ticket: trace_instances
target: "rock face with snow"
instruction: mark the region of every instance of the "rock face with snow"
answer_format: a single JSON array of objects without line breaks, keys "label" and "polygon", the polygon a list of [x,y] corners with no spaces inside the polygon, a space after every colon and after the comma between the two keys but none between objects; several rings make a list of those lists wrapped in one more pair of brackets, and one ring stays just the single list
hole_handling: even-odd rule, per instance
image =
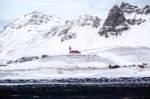
[{"label": "rock face with snow", "polygon": [[[132,4],[122,2],[121,6],[115,5],[110,11],[106,20],[105,21],[104,25],[103,26],[99,32],[99,33],[101,36],[105,36],[106,38],[112,35],[119,36],[117,35],[121,35],[121,32],[129,29],[130,27],[130,25],[139,25],[147,20],[143,18],[136,18],[136,16],[140,16],[149,15],[150,6],[146,5],[145,7],[141,8],[137,7],[139,6],[130,5]],[[130,15],[134,14],[134,17],[130,18],[126,17],[127,16],[132,16]]]},{"label": "rock face with snow", "polygon": [[114,27],[118,26],[123,23],[125,22],[125,18],[122,10],[119,6],[115,5],[110,11],[110,12],[107,19],[104,24],[105,25],[111,26]]},{"label": "rock face with snow", "polygon": [[99,17],[86,15],[85,16],[81,16],[73,21],[69,22],[70,21],[66,21],[66,23],[62,30],[58,33],[59,36],[64,35],[61,40],[62,42],[66,40],[73,39],[75,39],[77,35],[77,33],[76,32],[72,32],[72,29],[75,27],[84,27],[82,28],[86,27],[95,28],[97,29],[100,25],[101,19]]},{"label": "rock face with snow", "polygon": [[144,6],[146,7],[140,8],[137,6],[132,5],[128,3],[122,2],[121,6],[120,7],[123,11],[129,14],[133,13],[140,14],[150,14],[150,6],[148,5]]},{"label": "rock face with snow", "polygon": [[[128,27],[126,23],[126,20],[124,14],[122,10],[119,6],[115,5],[110,11],[108,16],[105,22],[103,27],[99,33],[102,37],[104,34],[105,37],[109,37],[109,35],[118,35],[119,32],[123,31],[128,29]],[[115,27],[120,26],[122,27],[120,28],[118,28],[118,29]]]},{"label": "rock face with snow", "polygon": [[[78,38],[82,38],[85,39],[85,43],[87,38],[83,38],[84,35],[93,35],[93,32],[91,31],[99,29],[101,20],[99,17],[87,15],[81,16],[76,19],[72,21],[64,20],[54,15],[48,15],[40,12],[36,12],[36,11],[27,14],[17,19],[13,22],[7,26],[6,25],[0,33],[0,45],[1,49],[6,51],[6,53],[10,55],[12,53],[17,52],[20,50],[25,50],[25,48],[28,52],[32,51],[32,48],[34,51],[32,53],[36,52],[46,54],[42,52],[44,52],[50,50],[60,50],[57,48],[55,48],[55,46],[60,48],[61,45],[62,47],[61,48],[68,46],[67,47],[71,44],[68,44],[65,46],[63,46],[63,44],[65,41],[74,40]],[[57,44],[55,45],[54,46],[54,41]],[[64,50],[68,50],[68,47],[67,49]],[[35,48],[36,50],[36,51],[34,50]]]}]

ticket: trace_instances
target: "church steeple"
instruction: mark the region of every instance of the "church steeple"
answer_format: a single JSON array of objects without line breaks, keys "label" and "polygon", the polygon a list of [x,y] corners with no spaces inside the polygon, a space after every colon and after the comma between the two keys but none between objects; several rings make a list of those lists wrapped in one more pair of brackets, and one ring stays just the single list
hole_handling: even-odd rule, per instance
[{"label": "church steeple", "polygon": [[69,47],[69,51],[71,51],[72,50],[70,45]]}]

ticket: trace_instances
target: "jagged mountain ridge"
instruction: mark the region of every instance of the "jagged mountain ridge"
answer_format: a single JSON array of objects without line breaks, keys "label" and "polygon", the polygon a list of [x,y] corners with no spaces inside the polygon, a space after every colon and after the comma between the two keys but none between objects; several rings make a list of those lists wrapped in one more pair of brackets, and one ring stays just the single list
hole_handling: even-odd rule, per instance
[{"label": "jagged mountain ridge", "polygon": [[139,25],[145,22],[145,21],[149,21],[150,19],[145,18],[145,15],[149,16],[150,14],[150,6],[148,5],[147,5],[142,8],[141,8],[137,6],[132,5],[128,3],[122,2],[123,3],[119,6],[117,5],[113,6],[113,7],[110,11],[107,18],[104,23],[103,26],[99,32],[99,33],[101,36],[105,36],[106,38],[113,35],[117,35],[115,36],[121,35],[121,32],[124,31],[125,31],[131,28],[131,25]]},{"label": "jagged mountain ridge", "polygon": [[[102,20],[102,19],[96,16],[92,16],[88,15],[81,16],[76,19],[72,21],[64,20],[56,16],[52,15],[47,15],[40,12],[35,12],[29,13],[20,18],[17,19],[9,25],[3,28],[3,29],[0,33],[0,41],[1,55],[12,56],[17,55],[21,56],[43,54],[66,54],[68,51],[68,47],[71,45],[73,48],[81,50],[114,46],[150,46],[150,41],[149,39],[150,35],[149,30],[150,22],[150,15],[149,11],[150,7],[148,6],[141,8],[132,5],[128,3],[123,3],[119,6],[115,5],[110,11],[106,20]],[[29,53],[23,53],[27,51]]]},{"label": "jagged mountain ridge", "polygon": [[[13,30],[14,29],[18,30],[28,27],[28,31],[26,32],[30,32],[34,30],[35,28],[37,32],[42,32],[44,30],[43,27],[42,26],[50,25],[48,26],[50,27],[46,27],[46,30],[48,31],[44,31],[45,36],[49,36],[50,33],[53,37],[55,35],[60,36],[65,35],[62,39],[61,41],[65,40],[63,38],[69,39],[70,36],[70,39],[74,37],[73,35],[72,37],[73,33],[69,32],[73,26],[74,27],[76,26],[74,25],[83,26],[87,26],[91,25],[92,29],[93,27],[98,28],[100,24],[100,21],[101,19],[97,17],[87,15],[83,16],[81,16],[78,18],[72,21],[64,20],[56,16],[49,16],[43,13],[39,12],[35,12],[37,11],[30,13],[29,13],[25,15],[24,16],[24,17],[16,19],[14,22],[9,25],[4,27],[2,32],[0,33],[4,32],[8,32],[6,31],[10,29]],[[42,29],[40,29],[40,25],[42,27]]]},{"label": "jagged mountain ridge", "polygon": [[[52,50],[59,49],[57,48],[61,45],[62,46],[64,45],[60,43],[65,43],[65,41],[74,40],[74,39],[84,37],[79,35],[84,35],[90,33],[88,34],[93,35],[92,31],[84,34],[80,32],[84,31],[83,30],[87,31],[87,27],[91,29],[88,31],[97,30],[100,26],[101,19],[95,16],[91,16],[87,15],[81,16],[78,18],[72,21],[64,20],[56,16],[51,16],[38,12],[34,11],[36,12],[29,13],[20,18],[17,19],[13,22],[7,26],[3,28],[3,29],[0,34],[1,39],[0,40],[1,50],[5,50],[6,54],[10,54],[14,52],[19,52],[17,51],[23,50],[24,52],[25,49],[30,52],[33,48],[33,52],[38,52],[39,53],[46,52],[43,50]],[[67,46],[64,46],[65,48],[69,46],[68,44],[64,44]],[[56,46],[55,48],[54,42],[56,42]],[[84,43],[88,40],[86,38]],[[34,50],[35,48],[36,50],[36,51]]]}]

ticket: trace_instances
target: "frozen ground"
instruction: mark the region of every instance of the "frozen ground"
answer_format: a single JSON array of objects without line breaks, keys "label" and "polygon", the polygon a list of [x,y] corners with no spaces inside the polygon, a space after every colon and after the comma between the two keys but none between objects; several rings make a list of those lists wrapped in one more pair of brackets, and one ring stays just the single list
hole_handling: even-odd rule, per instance
[{"label": "frozen ground", "polygon": [[122,65],[128,65],[135,64],[146,63],[150,63],[150,48],[148,47],[116,47],[118,48],[114,48],[106,50],[100,52],[96,52],[98,55],[104,57],[113,61],[117,64]]},{"label": "frozen ground", "polygon": [[[0,66],[0,79],[43,79],[64,78],[84,78],[88,77],[90,78],[97,77],[95,78],[104,77],[150,77],[150,48],[144,47],[133,47],[135,48],[127,47],[120,47],[118,48],[113,48],[105,50],[98,51],[88,52],[88,55],[74,56],[65,55],[49,56],[44,58],[40,58],[29,61],[23,62],[19,62],[8,64],[5,63],[9,61],[10,60],[1,60],[1,64],[4,64]],[[109,68],[109,65],[118,65],[121,67],[112,69],[113,68]],[[141,67],[142,64],[145,63],[144,67]]]}]

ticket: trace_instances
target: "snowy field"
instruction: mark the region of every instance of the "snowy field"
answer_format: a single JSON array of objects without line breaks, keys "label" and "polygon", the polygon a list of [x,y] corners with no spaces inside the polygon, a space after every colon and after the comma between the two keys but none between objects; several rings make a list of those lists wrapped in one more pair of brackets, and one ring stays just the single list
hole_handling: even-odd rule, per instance
[{"label": "snowy field", "polygon": [[[44,79],[65,78],[90,78],[109,77],[150,77],[150,48],[144,47],[133,47],[135,48],[127,47],[121,47],[119,48],[113,48],[105,50],[89,52],[84,55],[71,56],[69,55],[62,55],[48,56],[44,57],[36,56],[39,58],[33,58],[33,60],[21,61],[21,58],[17,60],[19,61],[13,60],[12,59],[10,64],[7,63],[11,60],[1,60],[0,73],[0,79]],[[109,68],[110,65],[115,66],[119,66],[116,68]]]}]

